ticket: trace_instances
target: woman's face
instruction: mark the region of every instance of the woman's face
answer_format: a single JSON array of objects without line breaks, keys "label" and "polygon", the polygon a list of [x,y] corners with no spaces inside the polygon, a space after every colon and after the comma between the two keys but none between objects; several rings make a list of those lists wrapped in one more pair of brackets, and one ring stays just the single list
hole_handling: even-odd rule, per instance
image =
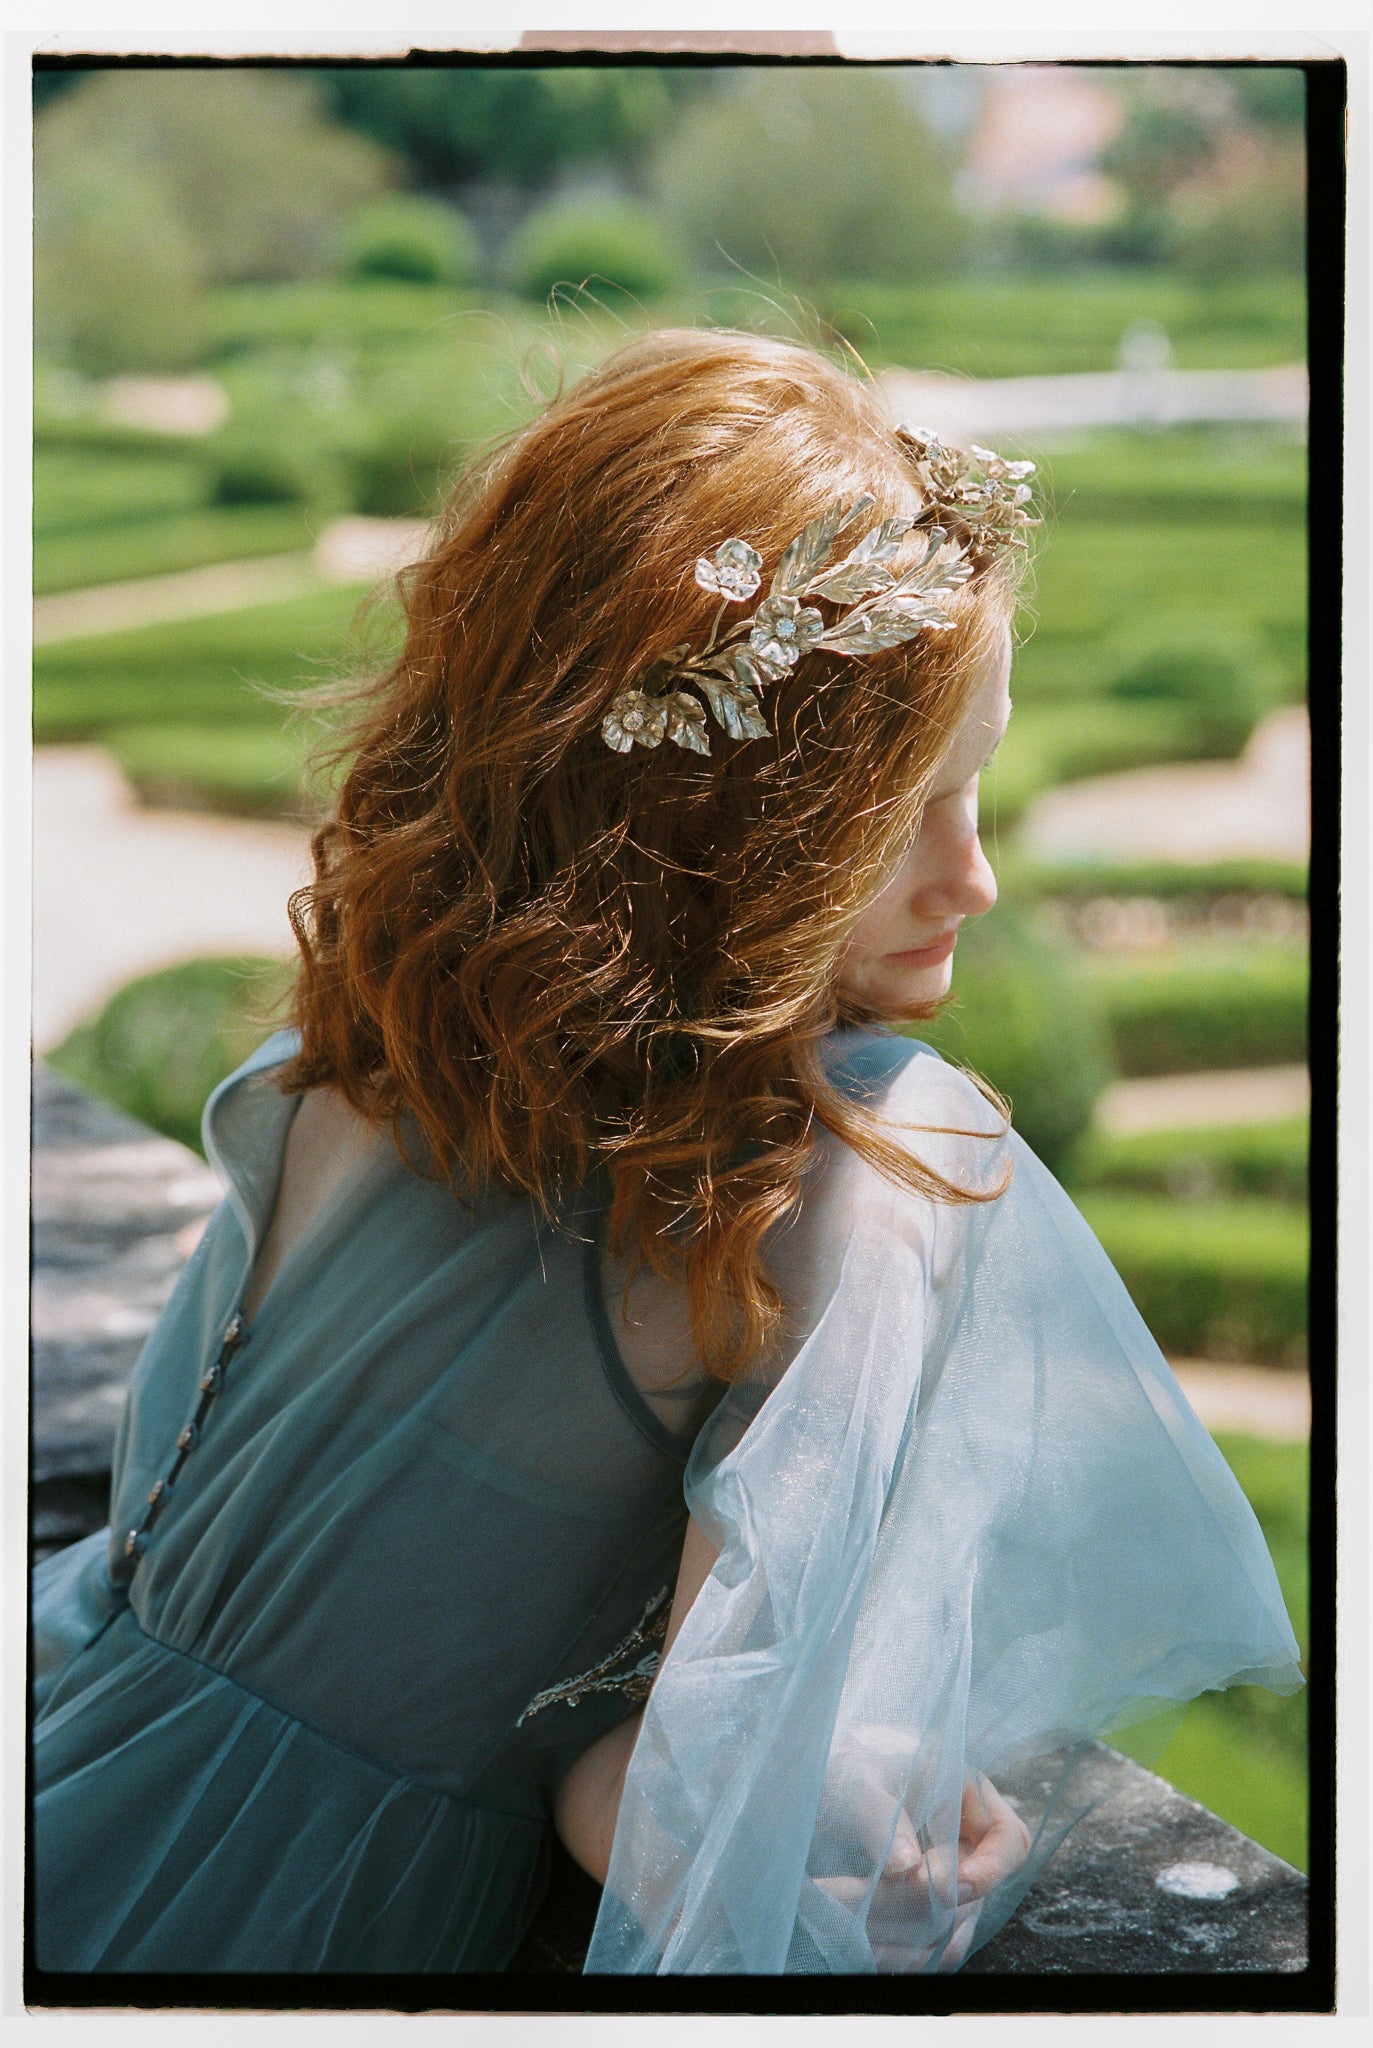
[{"label": "woman's face", "polygon": [[978,776],[1006,730],[1011,708],[1008,686],[1011,652],[1009,629],[1004,627],[946,753],[912,843],[852,928],[841,952],[837,985],[839,993],[872,1012],[898,1020],[913,1014],[948,991],[958,930],[965,918],[986,913],[996,902],[997,887],[978,838]]}]

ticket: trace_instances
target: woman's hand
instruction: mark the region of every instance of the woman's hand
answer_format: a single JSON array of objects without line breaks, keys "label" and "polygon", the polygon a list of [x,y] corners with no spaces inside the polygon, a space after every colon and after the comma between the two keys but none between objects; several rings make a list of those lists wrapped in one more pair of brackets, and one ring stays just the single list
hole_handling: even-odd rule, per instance
[{"label": "woman's hand", "polygon": [[958,1900],[981,1900],[997,1885],[1020,1868],[1028,1854],[1032,1838],[1023,1821],[987,1777],[977,1774],[965,1784],[960,1820],[958,1871]]},{"label": "woman's hand", "polygon": [[[989,1780],[979,1774],[965,1782],[956,1855],[940,1844],[924,1851],[907,1814],[902,1810],[867,1912],[866,1930],[879,1971],[904,1973],[924,1970],[943,1941],[936,1968],[943,1973],[955,1970],[965,1961],[986,1895],[1023,1865],[1030,1846],[1029,1830]],[[869,1892],[870,1877],[817,1878],[817,1885],[839,1903],[857,1911]],[[942,1920],[952,1902],[954,1909],[949,1935],[928,1939],[931,1929]],[[859,1815],[859,1837],[869,1832]],[[880,1845],[870,1839],[867,1845],[875,1853]]]}]

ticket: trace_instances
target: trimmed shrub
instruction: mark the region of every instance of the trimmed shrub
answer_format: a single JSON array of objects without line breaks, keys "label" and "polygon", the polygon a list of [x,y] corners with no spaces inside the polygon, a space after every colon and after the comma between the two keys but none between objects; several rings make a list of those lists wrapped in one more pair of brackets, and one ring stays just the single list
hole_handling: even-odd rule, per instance
[{"label": "trimmed shrub", "polygon": [[1134,634],[1108,673],[1106,691],[1115,700],[1154,707],[1186,706],[1194,715],[1208,751],[1218,755],[1238,754],[1261,716],[1283,700],[1283,681],[1271,658],[1254,639],[1223,627],[1206,627],[1185,619],[1174,626],[1157,628],[1142,638]]},{"label": "trimmed shrub", "polygon": [[289,985],[290,970],[283,964],[256,956],[195,959],[136,979],[120,990],[90,1022],[80,1025],[47,1059],[72,1082],[200,1152],[200,1115],[209,1093],[274,1027],[272,1015]]},{"label": "trimmed shrub", "polygon": [[1305,1059],[1308,973],[1305,951],[1284,945],[1251,943],[1232,947],[1212,946],[1120,958],[1098,955],[1088,963],[1087,972],[1106,1014],[1118,1069],[1123,1075],[1138,1076],[1295,1062]]},{"label": "trimmed shrub", "polygon": [[[1185,516],[1150,521],[1097,515],[1086,496],[1067,501],[1052,518],[1052,539],[1036,554],[1035,629],[1017,654],[1014,696],[1028,709],[1048,708],[1057,700],[1099,698],[1104,678],[1157,635],[1164,600],[1170,635],[1206,638],[1227,628],[1251,647],[1256,639],[1272,658],[1285,701],[1301,701],[1306,684],[1306,601],[1305,532],[1299,516],[1274,517],[1265,524],[1218,517],[1200,533],[1195,522]],[[1158,714],[1190,710],[1186,704],[1156,702]],[[1128,707],[1148,716],[1149,704]]]},{"label": "trimmed shrub", "polygon": [[1263,1123],[1192,1127],[1117,1136],[1093,1129],[1083,1136],[1068,1163],[1067,1176],[1073,1186],[1119,1188],[1167,1195],[1177,1200],[1208,1200],[1250,1195],[1299,1205],[1307,1199],[1309,1126],[1304,1116]]},{"label": "trimmed shrub", "polygon": [[1295,1365],[1305,1361],[1308,1245],[1308,1223],[1303,1210],[1262,1201],[1180,1203],[1148,1196],[1100,1191],[1082,1195],[1078,1204],[1107,1252],[1160,1347],[1173,1355]]},{"label": "trimmed shrub", "polygon": [[433,513],[441,500],[448,477],[455,464],[456,446],[450,422],[420,418],[381,419],[354,438],[344,460],[349,502],[358,512],[375,517],[394,517]]},{"label": "trimmed shrub", "polygon": [[227,506],[309,504],[333,510],[344,510],[350,502],[342,468],[316,440],[278,431],[229,428],[209,449],[216,503]]},{"label": "trimmed shrub", "polygon": [[1016,865],[1016,890],[1040,898],[1148,897],[1174,900],[1191,896],[1207,898],[1231,895],[1274,896],[1305,902],[1308,892],[1307,864],[1273,859],[1251,858],[1196,863],[1084,859],[1060,863],[1038,862]]},{"label": "trimmed shrub", "polygon": [[207,508],[190,513],[150,516],[128,525],[107,525],[85,530],[36,537],[33,555],[33,581],[35,594],[50,594],[92,585],[122,581],[237,560],[305,550],[313,539],[300,505],[251,505]]},{"label": "trimmed shrub", "polygon": [[281,703],[263,694],[260,684],[282,692],[384,663],[398,636],[399,613],[382,603],[358,617],[364,586],[329,587],[311,596],[224,613],[62,641],[36,650],[34,660],[34,731],[38,743],[105,735],[140,724],[181,725],[193,722],[280,727],[286,714]]},{"label": "trimmed shrub", "polygon": [[293,731],[274,724],[255,725],[139,725],[114,734],[109,744],[116,759],[143,800],[151,804],[240,815],[301,817],[310,808],[302,782],[307,742]]},{"label": "trimmed shrub", "polygon": [[[1052,501],[1073,516],[1072,507],[1089,508],[1093,517],[1176,522],[1190,528],[1209,528],[1217,519],[1252,528],[1283,522],[1295,532],[1305,519],[1307,497],[1306,449],[1289,434],[1247,423],[1241,426],[1174,427],[1146,435],[1137,429],[1099,429],[1069,450],[1054,450],[1041,467]],[[1250,532],[1250,541],[1270,553],[1273,544]]]},{"label": "trimmed shrub", "polygon": [[911,1025],[910,1034],[935,1046],[944,1056],[980,1073],[1010,1100],[1016,1129],[1049,1166],[1057,1171],[1087,1127],[1098,1095],[1110,1076],[1108,1044],[1090,986],[1081,980],[1069,955],[1002,906],[989,917],[966,925],[959,939],[954,972],[954,1004],[934,1022]]},{"label": "trimmed shrub", "polygon": [[656,216],[635,201],[611,196],[578,195],[555,199],[530,214],[513,233],[505,251],[504,268],[513,287],[528,299],[543,300],[558,286],[571,288],[609,286],[637,298],[655,299],[681,287],[685,266],[677,248]]},{"label": "trimmed shrub", "polygon": [[338,235],[338,262],[345,275],[358,279],[391,279],[420,284],[461,285],[469,283],[479,270],[480,252],[475,232],[458,209],[435,198],[409,193],[382,196],[357,209],[342,225]]},{"label": "trimmed shrub", "polygon": [[[1301,272],[1217,283],[1184,277],[1174,269],[1095,266],[1090,270],[1019,275],[1005,271],[943,279],[909,271],[905,279],[822,280],[821,310],[870,362],[989,378],[1114,370],[1123,331],[1136,319],[1154,319],[1166,328],[1179,368],[1244,368],[1285,364],[1303,358],[1306,346],[1306,303]],[[1161,449],[1173,440],[1173,429],[1147,437]],[[1055,476],[1075,459],[1065,453],[1052,461]],[[1144,463],[1151,461],[1148,447],[1140,447]]]},{"label": "trimmed shrub", "polygon": [[210,495],[211,484],[204,463],[167,451],[157,455],[103,453],[77,447],[37,447],[33,465],[33,521],[35,537],[83,531],[160,514],[185,514],[201,507]]},{"label": "trimmed shrub", "polygon": [[393,278],[370,277],[333,281],[327,280],[225,287],[211,294],[207,316],[212,354],[235,359],[261,351],[309,347],[332,339],[369,347],[426,332],[464,308],[467,298],[451,287],[425,284]]}]

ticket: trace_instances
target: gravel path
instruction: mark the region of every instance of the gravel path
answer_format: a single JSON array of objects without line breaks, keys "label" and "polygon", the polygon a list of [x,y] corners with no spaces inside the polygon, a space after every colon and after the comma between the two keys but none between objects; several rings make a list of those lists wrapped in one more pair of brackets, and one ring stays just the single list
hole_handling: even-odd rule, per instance
[{"label": "gravel path", "polygon": [[326,527],[312,550],[260,558],[226,562],[190,570],[64,592],[35,599],[33,609],[34,646],[288,600],[330,585],[375,582],[415,559],[422,550],[428,530],[424,522],[411,519],[375,519],[358,516],[339,519]]},{"label": "gravel path", "polygon": [[1306,708],[1294,705],[1273,713],[1255,729],[1241,758],[1235,763],[1185,763],[1092,778],[1051,789],[1030,807],[1020,832],[1025,851],[1048,861],[1100,858],[1203,862],[1244,857],[1306,860],[1310,846],[1310,738]]},{"label": "gravel path", "polygon": [[33,639],[35,647],[83,636],[114,632],[291,599],[319,588],[321,580],[309,551],[226,563],[126,582],[90,587],[38,598],[33,605]]},{"label": "gravel path", "polygon": [[1285,1441],[1306,1441],[1310,1430],[1310,1387],[1306,1374],[1291,1370],[1174,1359],[1171,1364],[1187,1398],[1205,1427],[1213,1433],[1231,1431]]},{"label": "gravel path", "polygon": [[1107,1135],[1123,1137],[1145,1132],[1196,1126],[1240,1124],[1275,1121],[1306,1114],[1309,1106],[1309,1072],[1304,1065],[1292,1065],[1255,1069],[1230,1069],[1191,1074],[1179,1074],[1117,1082],[1105,1091],[1096,1106],[1096,1122]]},{"label": "gravel path", "polygon": [[982,380],[900,370],[887,371],[882,380],[893,417],[936,430],[953,443],[1002,437],[1023,440],[1101,426],[1157,427],[1215,421],[1273,421],[1303,429],[1308,412],[1308,380],[1304,364],[1250,371],[1162,369]]},{"label": "gravel path", "polygon": [[34,946],[33,1034],[39,1053],[51,1048],[129,980],[144,972],[198,955],[241,952],[288,956],[295,948],[286,913],[287,896],[309,875],[308,835],[302,827],[141,808],[117,766],[97,748],[37,749],[34,764],[33,859]]}]

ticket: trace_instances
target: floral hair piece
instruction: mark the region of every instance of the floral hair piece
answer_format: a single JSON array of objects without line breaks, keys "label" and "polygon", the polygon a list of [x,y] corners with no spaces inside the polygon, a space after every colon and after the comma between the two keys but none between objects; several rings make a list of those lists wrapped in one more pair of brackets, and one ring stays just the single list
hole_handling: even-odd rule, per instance
[{"label": "floral hair piece", "polygon": [[[1033,462],[1006,462],[989,449],[949,449],[934,436],[901,425],[895,431],[928,500],[920,516],[890,518],[871,528],[838,562],[831,562],[835,542],[876,503],[868,493],[848,504],[838,499],[785,547],[763,603],[720,636],[720,625],[730,604],[747,602],[762,586],[762,557],[747,541],[734,537],[695,563],[696,583],[721,601],[707,643],[698,653],[687,642],[671,649],[613,698],[601,725],[602,739],[616,752],[658,747],[665,739],[698,754],[710,754],[706,710],[732,739],[747,740],[768,735],[760,693],[816,648],[856,659],[899,645],[926,630],[948,630],[955,622],[940,605],[1001,547],[1025,547],[1022,528],[1037,523],[1028,509]],[[925,544],[918,561],[898,575],[888,566],[917,527]],[[832,624],[808,598],[846,607]]]}]

